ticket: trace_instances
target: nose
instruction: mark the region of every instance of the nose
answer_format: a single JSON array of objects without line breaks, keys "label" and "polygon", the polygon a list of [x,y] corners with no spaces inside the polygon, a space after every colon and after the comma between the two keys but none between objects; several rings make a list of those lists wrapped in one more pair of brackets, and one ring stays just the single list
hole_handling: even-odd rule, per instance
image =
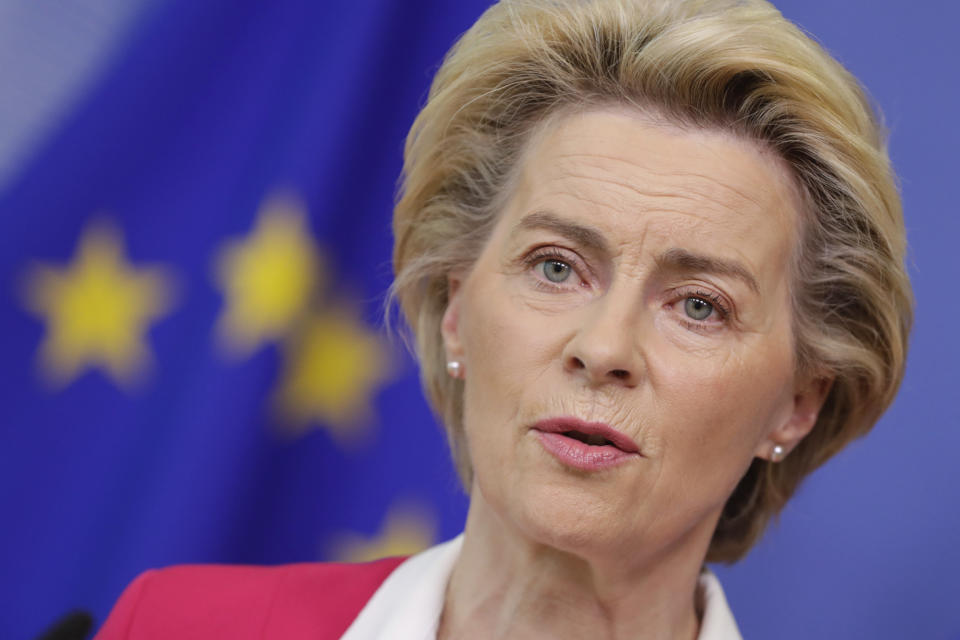
[{"label": "nose", "polygon": [[641,327],[636,306],[626,299],[617,299],[610,290],[607,295],[584,308],[581,323],[575,334],[565,346],[562,357],[565,371],[583,376],[590,385],[616,384],[628,387],[636,386],[644,374],[644,360],[639,338]]}]

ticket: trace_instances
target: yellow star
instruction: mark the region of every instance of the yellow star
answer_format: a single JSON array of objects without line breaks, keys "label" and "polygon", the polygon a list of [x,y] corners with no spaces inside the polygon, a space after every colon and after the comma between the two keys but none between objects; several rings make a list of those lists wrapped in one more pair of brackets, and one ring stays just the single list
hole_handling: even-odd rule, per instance
[{"label": "yellow star", "polygon": [[215,266],[215,278],[225,297],[225,308],[217,322],[217,332],[222,345],[230,354],[239,357],[249,355],[265,342],[279,339],[291,329],[306,309],[319,284],[319,256],[306,224],[305,206],[290,195],[276,195],[266,200],[261,208],[255,230],[244,241],[230,240],[221,248]]},{"label": "yellow star", "polygon": [[386,522],[380,533],[370,537],[354,534],[345,534],[338,537],[329,547],[329,557],[339,562],[366,562],[380,558],[412,555],[434,544],[436,533],[435,519],[424,509],[414,504],[407,504],[392,508],[386,518]]},{"label": "yellow star", "polygon": [[143,339],[150,323],[168,311],[172,301],[172,278],[160,268],[135,269],[125,260],[122,234],[104,221],[89,224],[81,235],[72,264],[62,269],[43,264],[33,266],[25,277],[27,306],[46,320],[47,331],[38,353],[41,372],[55,386],[65,386],[86,369],[100,367],[122,387],[141,382],[151,363],[151,354]]},{"label": "yellow star", "polygon": [[377,333],[367,328],[358,316],[344,308],[334,308],[312,314],[285,343],[283,371],[273,400],[286,428],[297,435],[314,421],[329,429],[333,435],[344,442],[362,435],[362,427],[372,419],[372,397],[376,389],[392,375],[391,361],[384,341]]}]

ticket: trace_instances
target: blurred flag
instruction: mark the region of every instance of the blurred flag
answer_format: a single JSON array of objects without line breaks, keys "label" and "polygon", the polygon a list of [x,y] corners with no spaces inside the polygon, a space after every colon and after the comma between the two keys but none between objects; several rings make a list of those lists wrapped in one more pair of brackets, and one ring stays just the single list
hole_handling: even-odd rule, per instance
[{"label": "blurred flag", "polygon": [[[272,563],[407,554],[460,532],[465,507],[444,441],[420,394],[414,362],[380,333],[381,299],[390,281],[390,217],[405,135],[443,53],[487,3],[419,0],[176,2],[132,3],[70,37],[99,39],[85,45],[84,92],[52,92],[45,99],[44,118],[0,160],[9,166],[0,198],[0,350],[3,355],[0,411],[0,638],[34,638],[70,610],[90,610],[98,626],[126,583],[146,568],[188,562]],[[65,16],[49,3],[38,3],[29,20],[54,33]],[[8,109],[0,127],[14,126]]]}]

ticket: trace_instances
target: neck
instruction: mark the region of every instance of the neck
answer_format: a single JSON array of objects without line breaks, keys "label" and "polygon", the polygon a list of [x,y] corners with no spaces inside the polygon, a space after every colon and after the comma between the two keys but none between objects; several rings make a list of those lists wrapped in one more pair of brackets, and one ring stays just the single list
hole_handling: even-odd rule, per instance
[{"label": "neck", "polygon": [[450,578],[437,637],[443,640],[467,638],[673,638],[695,640],[698,634],[700,613],[696,601],[697,581],[712,530],[691,532],[685,539],[666,548],[646,550],[636,548],[583,555],[532,541],[495,515],[478,490],[473,492],[461,554]]}]

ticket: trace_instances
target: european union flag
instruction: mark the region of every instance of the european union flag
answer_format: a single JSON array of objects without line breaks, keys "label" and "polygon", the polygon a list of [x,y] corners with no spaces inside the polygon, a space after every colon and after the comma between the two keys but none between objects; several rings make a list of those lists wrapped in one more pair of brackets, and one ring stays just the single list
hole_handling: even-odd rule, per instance
[{"label": "european union flag", "polygon": [[[0,637],[34,638],[63,613],[77,608],[89,611],[98,626],[124,586],[145,568],[187,562],[269,563],[410,553],[461,531],[464,506],[441,432],[423,402],[413,361],[380,332],[382,295],[390,281],[390,220],[404,137],[443,53],[487,3],[423,0],[142,2],[74,3],[67,9],[36,3],[17,14],[23,25],[64,35],[30,43],[24,57],[75,63],[85,81],[47,114],[47,136],[6,178],[0,198],[0,343],[4,354],[0,443],[0,603]],[[47,72],[40,63],[29,72],[42,79]]]}]

